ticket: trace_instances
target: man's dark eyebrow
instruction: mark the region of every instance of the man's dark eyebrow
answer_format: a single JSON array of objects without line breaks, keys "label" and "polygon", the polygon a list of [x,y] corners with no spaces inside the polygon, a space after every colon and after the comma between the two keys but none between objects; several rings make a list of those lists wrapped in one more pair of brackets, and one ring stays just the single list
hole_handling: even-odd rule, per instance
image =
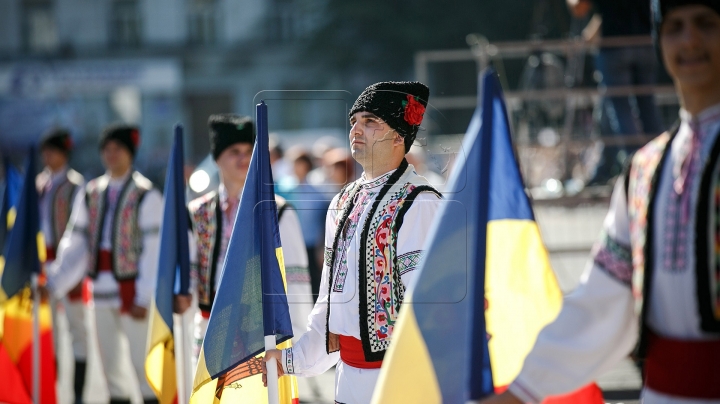
[{"label": "man's dark eyebrow", "polygon": [[[381,120],[382,119],[377,116],[369,112],[365,112],[360,115],[360,118],[371,119]],[[356,116],[352,116],[349,121],[352,123],[352,122],[356,120],[355,117]]]}]

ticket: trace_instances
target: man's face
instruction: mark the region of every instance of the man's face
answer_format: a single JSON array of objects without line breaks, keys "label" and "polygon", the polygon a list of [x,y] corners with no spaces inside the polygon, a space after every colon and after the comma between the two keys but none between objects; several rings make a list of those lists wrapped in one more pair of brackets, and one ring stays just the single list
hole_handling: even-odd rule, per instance
[{"label": "man's face", "polygon": [[403,138],[380,118],[368,111],[355,113],[350,119],[351,128],[349,136],[351,153],[353,158],[365,168],[368,169],[367,165],[372,165],[373,162],[383,162],[392,157],[393,147],[403,143]]},{"label": "man's face", "polygon": [[43,165],[49,167],[53,171],[59,170],[61,168],[67,163],[68,158],[65,153],[58,149],[53,147],[43,147],[41,150],[41,156],[43,163]]},{"label": "man's face", "polygon": [[230,181],[236,183],[245,181],[248,171],[253,149],[253,145],[249,143],[235,143],[224,150],[219,156],[216,161],[222,177],[222,181]]},{"label": "man's face", "polygon": [[664,62],[667,70],[677,84],[686,88],[705,88],[709,86],[716,87],[720,82],[720,15],[708,7],[700,5],[691,5],[678,7],[669,11],[666,15],[660,29],[660,41]]},{"label": "man's face", "polygon": [[120,173],[128,171],[132,165],[133,160],[131,152],[122,144],[114,140],[108,140],[105,144],[101,151],[102,160],[105,167],[107,169],[114,173]]}]

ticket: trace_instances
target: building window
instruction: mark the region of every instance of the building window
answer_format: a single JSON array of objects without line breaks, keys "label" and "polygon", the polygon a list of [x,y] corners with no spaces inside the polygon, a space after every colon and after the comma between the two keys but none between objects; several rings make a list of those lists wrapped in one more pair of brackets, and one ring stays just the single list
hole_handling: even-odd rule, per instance
[{"label": "building window", "polygon": [[138,0],[115,0],[112,5],[111,24],[111,37],[114,45],[122,47],[136,47],[140,45],[141,33],[141,19]]},{"label": "building window", "polygon": [[270,3],[266,35],[269,42],[289,42],[301,40],[308,37],[319,24],[319,19],[322,15],[324,5],[324,1],[320,0],[272,0]]},{"label": "building window", "polygon": [[26,1],[23,5],[23,21],[25,36],[25,44],[27,49],[32,52],[47,52],[57,49],[59,42],[54,12],[51,2],[47,1]]},{"label": "building window", "polygon": [[217,32],[217,20],[215,11],[218,3],[214,0],[189,0],[188,7],[188,15],[190,30],[190,42],[196,44],[210,44],[215,43]]},{"label": "building window", "polygon": [[212,44],[216,42],[216,21],[216,0],[190,0],[188,5],[189,33],[189,41],[194,44]]}]

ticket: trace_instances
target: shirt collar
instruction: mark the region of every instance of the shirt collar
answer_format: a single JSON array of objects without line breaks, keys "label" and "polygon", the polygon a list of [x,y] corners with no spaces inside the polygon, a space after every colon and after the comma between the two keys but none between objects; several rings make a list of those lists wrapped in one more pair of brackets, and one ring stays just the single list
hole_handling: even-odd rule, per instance
[{"label": "shirt collar", "polygon": [[720,103],[707,108],[694,116],[690,114],[687,110],[681,109],[679,114],[682,122],[687,124],[691,127],[695,126],[697,128],[701,131],[701,134],[705,135],[720,122]]},{"label": "shirt collar", "polygon": [[68,171],[68,167],[69,166],[65,165],[58,171],[54,173],[47,167],[44,170],[50,179],[51,183],[56,183],[58,182],[65,177],[66,177]]},{"label": "shirt collar", "polygon": [[118,187],[123,185],[127,180],[130,176],[132,174],[133,170],[131,167],[126,174],[119,178],[113,178],[108,170],[105,174],[109,177],[109,181],[108,186],[111,187]]},{"label": "shirt collar", "polygon": [[[218,192],[220,200],[223,203],[227,202],[228,196],[228,192],[226,187],[221,183],[219,186]],[[238,201],[240,200],[242,193],[242,189],[236,197]]]},{"label": "shirt collar", "polygon": [[394,169],[380,176],[370,180],[367,179],[365,171],[361,176],[359,180],[361,186],[367,188],[373,188],[384,185],[388,181],[389,177],[398,169]]}]

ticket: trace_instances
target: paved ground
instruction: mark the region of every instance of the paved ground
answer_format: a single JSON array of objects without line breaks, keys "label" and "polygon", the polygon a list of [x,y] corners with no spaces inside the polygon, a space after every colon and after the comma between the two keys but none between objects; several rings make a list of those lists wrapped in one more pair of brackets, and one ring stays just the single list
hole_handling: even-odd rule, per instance
[{"label": "paved ground", "polygon": [[[566,292],[573,289],[577,284],[587,261],[589,248],[600,233],[600,228],[607,207],[600,205],[572,209],[566,208],[545,207],[536,209],[536,215],[546,244],[550,251],[578,247],[587,248],[586,252],[551,254],[551,259],[561,287]],[[630,404],[638,402],[633,399],[633,391],[638,391],[640,384],[639,374],[630,361],[625,361],[606,374],[599,378],[598,383],[608,395],[608,402]],[[303,402],[322,404],[333,402],[334,375],[332,370],[322,375],[309,379],[299,378],[300,390]],[[88,375],[88,382],[84,396],[87,403],[105,403],[108,397],[107,390],[98,359],[97,347],[94,336],[91,341]],[[61,331],[60,350],[59,385],[60,403],[70,403],[72,399],[72,391],[70,380],[72,365],[70,358],[69,340],[65,331],[66,323],[61,319],[60,325]],[[136,403],[141,402],[136,396]]]}]

